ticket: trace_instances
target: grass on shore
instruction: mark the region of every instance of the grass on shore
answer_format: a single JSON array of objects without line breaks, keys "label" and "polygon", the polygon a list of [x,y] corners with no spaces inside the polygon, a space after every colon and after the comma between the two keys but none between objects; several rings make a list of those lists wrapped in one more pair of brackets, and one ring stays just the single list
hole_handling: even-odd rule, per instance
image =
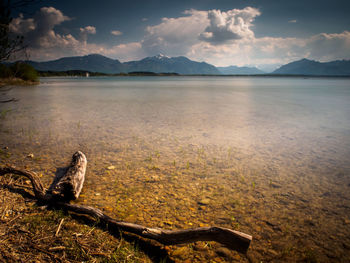
[{"label": "grass on shore", "polygon": [[23,192],[32,188],[25,180],[15,178],[10,176],[0,177],[0,262],[117,262],[154,262],[167,261],[160,258],[151,260],[152,256],[146,254],[143,249],[139,248],[140,244],[136,239],[129,241],[127,237],[121,236],[114,236],[99,227],[96,222],[88,218],[82,218],[76,215],[66,213],[60,210],[49,210],[43,207],[39,207],[32,198]]},{"label": "grass on shore", "polygon": [[37,85],[39,84],[39,81],[35,81],[25,80],[18,78],[0,78],[0,87],[5,86],[13,86],[15,85],[20,86]]}]

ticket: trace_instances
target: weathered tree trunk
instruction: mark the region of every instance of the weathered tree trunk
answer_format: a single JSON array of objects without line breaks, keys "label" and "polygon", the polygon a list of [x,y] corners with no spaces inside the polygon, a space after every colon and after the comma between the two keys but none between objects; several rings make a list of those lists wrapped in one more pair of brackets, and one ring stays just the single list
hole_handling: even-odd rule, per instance
[{"label": "weathered tree trunk", "polygon": [[56,176],[49,190],[45,191],[37,175],[32,172],[19,170],[13,167],[0,168],[0,175],[4,175],[10,173],[24,176],[30,179],[35,196],[39,201],[49,203],[61,208],[80,214],[91,216],[106,224],[110,230],[123,231],[136,234],[142,237],[155,240],[164,245],[172,245],[184,243],[188,243],[198,241],[215,241],[239,252],[246,253],[252,240],[252,236],[230,229],[219,227],[206,227],[182,230],[167,230],[156,228],[149,228],[144,226],[131,223],[118,221],[106,215],[100,210],[93,207],[69,204],[69,200],[77,199],[82,189],[85,178],[85,174],[87,161],[85,156],[82,152],[78,151],[73,156],[71,164],[66,173],[60,176]]},{"label": "weathered tree trunk", "polygon": [[85,156],[82,152],[78,151],[73,155],[71,164],[68,169],[66,173],[62,176],[57,174],[52,184],[48,190],[46,195],[52,195],[50,198],[54,201],[60,200],[65,201],[74,200],[78,198],[81,192],[85,178],[86,167],[87,165],[87,160]]}]

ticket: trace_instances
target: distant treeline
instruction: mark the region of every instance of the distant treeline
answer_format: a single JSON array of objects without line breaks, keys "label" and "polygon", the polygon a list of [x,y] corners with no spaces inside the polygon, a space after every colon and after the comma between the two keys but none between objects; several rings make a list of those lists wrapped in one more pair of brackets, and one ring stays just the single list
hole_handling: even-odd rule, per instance
[{"label": "distant treeline", "polygon": [[0,78],[3,79],[20,79],[26,81],[33,82],[37,82],[39,77],[38,72],[30,65],[25,63],[19,62],[15,62],[17,63],[7,64],[0,64]]},{"label": "distant treeline", "polygon": [[81,70],[68,70],[66,71],[38,71],[40,77],[44,77],[65,76],[71,76],[84,77],[91,76],[89,77],[104,76],[177,76],[180,74],[174,73],[159,73],[143,71],[135,72],[124,73],[110,74],[97,72],[93,72]]}]

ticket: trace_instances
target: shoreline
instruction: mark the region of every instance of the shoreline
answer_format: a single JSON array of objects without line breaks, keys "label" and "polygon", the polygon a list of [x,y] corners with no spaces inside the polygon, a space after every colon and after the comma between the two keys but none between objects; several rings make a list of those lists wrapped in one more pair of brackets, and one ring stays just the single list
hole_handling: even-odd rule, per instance
[{"label": "shoreline", "polygon": [[[141,77],[139,76],[146,77],[206,77],[262,77],[283,78],[287,77],[294,78],[350,78],[350,75],[313,75],[291,74],[224,74],[188,74],[166,73],[144,72],[117,73],[112,74],[106,73],[73,70],[71,71],[54,71],[50,72],[40,71],[38,72],[40,78],[45,77],[78,77],[82,78],[97,77]],[[88,77],[85,75],[88,74]]]},{"label": "shoreline", "polygon": [[22,86],[30,86],[37,85],[41,82],[39,81],[30,81],[17,78],[0,78],[0,87],[7,86],[15,86],[13,85]]}]

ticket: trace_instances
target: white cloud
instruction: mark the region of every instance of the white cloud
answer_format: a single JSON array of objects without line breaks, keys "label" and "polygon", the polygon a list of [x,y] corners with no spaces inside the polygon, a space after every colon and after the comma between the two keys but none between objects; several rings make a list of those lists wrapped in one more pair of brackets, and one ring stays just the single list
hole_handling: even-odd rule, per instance
[{"label": "white cloud", "polygon": [[46,31],[53,28],[54,26],[62,23],[62,22],[71,20],[72,19],[64,15],[63,14],[60,10],[56,9],[53,7],[42,7],[39,12],[38,11],[34,17],[35,22],[36,21],[38,26],[41,30]]},{"label": "white cloud", "polygon": [[[253,30],[253,22],[256,16],[260,15],[260,10],[249,7],[240,10],[236,9],[226,11],[214,10],[207,11],[187,10],[178,18],[163,18],[161,23],[147,27],[144,36],[137,42],[133,42],[116,45],[98,44],[88,43],[87,34],[96,34],[96,28],[90,25],[80,29],[80,37],[76,37],[71,34],[57,34],[55,27],[71,19],[53,7],[46,7],[40,9],[33,17],[25,19],[22,14],[11,22],[11,30],[15,33],[24,35],[30,46],[29,51],[33,60],[49,60],[64,56],[82,55],[97,53],[124,61],[140,59],[144,57],[161,53],[170,56],[186,56],[193,60],[204,61],[218,66],[237,65],[241,66],[245,65],[282,64],[305,57],[311,59],[322,61],[328,61],[338,59],[350,59],[350,31],[333,34],[319,34],[305,38],[255,37]],[[119,36],[121,31],[115,30],[110,33]]]},{"label": "white cloud", "polygon": [[80,32],[83,33],[92,34],[96,34],[96,28],[93,26],[87,26],[83,28],[80,28]]},{"label": "white cloud", "polygon": [[14,33],[24,35],[26,40],[32,48],[44,46],[62,44],[62,39],[64,43],[73,36],[70,35],[64,36],[57,35],[53,30],[55,26],[61,24],[62,22],[70,20],[70,18],[64,15],[61,11],[56,9],[52,7],[43,7],[35,14],[33,18],[24,19],[23,15],[21,15],[17,18],[13,19],[10,26],[10,30]]},{"label": "white cloud", "polygon": [[350,59],[350,31],[345,31],[341,33],[327,34],[323,33],[310,37],[307,41],[307,49],[309,53],[309,57],[322,61],[326,61],[338,59]]},{"label": "white cloud", "polygon": [[221,44],[226,42],[230,40],[236,40],[250,38],[254,38],[254,33],[251,29],[252,23],[255,17],[260,15],[260,12],[257,8],[247,7],[241,10],[237,9],[230,10],[226,12],[222,12],[219,10],[212,10],[208,11],[208,17],[210,21],[210,24],[200,36],[200,39],[214,44]]},{"label": "white cloud", "polygon": [[297,20],[295,19],[291,20],[289,20],[288,23],[297,23]]},{"label": "white cloud", "polygon": [[193,46],[186,55],[191,58],[197,60],[204,60],[218,66],[237,65],[241,66],[248,65],[277,64],[283,64],[304,58],[320,61],[328,61],[340,59],[350,59],[350,32],[344,31],[343,33],[337,34],[319,34],[306,38],[284,38],[268,37],[256,38],[248,40],[242,40],[223,45],[214,45],[211,43],[201,42]]},{"label": "white cloud", "polygon": [[112,30],[111,33],[113,35],[118,36],[123,34],[121,31],[117,30]]},{"label": "white cloud", "polygon": [[254,18],[261,14],[258,9],[248,7],[241,10],[234,9],[224,12],[219,10],[203,11],[193,10],[185,11],[184,16],[176,18],[163,18],[161,23],[147,28],[145,37],[142,41],[142,47],[147,55],[152,55],[161,53],[172,56],[184,55],[192,59],[199,61],[206,61],[218,66],[237,65],[282,64],[303,58],[306,58],[323,61],[328,61],[338,59],[350,59],[350,33],[346,31],[340,34],[320,34],[306,38],[300,38],[264,37],[256,38],[252,29]]},{"label": "white cloud", "polygon": [[172,56],[184,55],[193,52],[193,46],[209,47],[201,42],[207,42],[213,45],[220,45],[235,41],[241,40],[254,39],[254,32],[251,30],[253,19],[261,13],[257,8],[247,7],[243,9],[235,9],[222,12],[219,10],[199,11],[194,9],[185,11],[183,16],[175,18],[163,18],[161,23],[157,25],[147,27],[145,36],[142,41],[142,47],[148,54],[152,55],[162,53]]},{"label": "white cloud", "polygon": [[215,65],[220,66],[236,65],[239,66],[265,64],[282,64],[305,56],[305,53],[300,52],[305,44],[305,40],[293,38],[274,38],[267,37],[263,38],[258,38],[236,41],[232,43],[217,45],[206,42],[201,42],[193,46],[186,56],[199,61],[204,60]]},{"label": "white cloud", "polygon": [[[79,29],[79,37],[77,38],[70,34],[58,34],[55,30],[55,26],[59,25],[65,21],[71,20],[70,18],[64,15],[61,11],[51,7],[41,8],[34,16],[35,17],[26,19],[21,15],[13,20],[11,24],[11,31],[17,34],[24,35],[25,39],[29,45],[28,50],[30,54],[30,59],[40,61],[52,60],[61,57],[70,56],[85,55],[95,53],[117,58],[121,60],[133,60],[146,56],[143,50],[140,42],[134,42],[112,46],[98,44],[88,43],[87,38],[88,34],[96,34],[96,27],[89,25]],[[117,31],[112,31],[115,35],[122,34],[122,32],[115,30]]]},{"label": "white cloud", "polygon": [[11,31],[14,33],[23,35],[25,41],[29,46],[28,50],[32,59],[39,60],[45,60],[52,59],[64,56],[70,56],[88,52],[89,53],[86,47],[87,35],[96,33],[96,28],[92,26],[87,26],[83,28],[80,28],[80,39],[75,38],[72,34],[59,34],[55,32],[55,27],[66,21],[72,20],[67,16],[66,16],[59,10],[52,7],[43,7],[31,18],[25,19],[22,15],[12,20],[10,27]]},{"label": "white cloud", "polygon": [[259,9],[248,7],[241,10],[235,9],[224,12],[217,10],[204,11],[192,10],[185,11],[183,16],[176,18],[163,18],[161,23],[157,25],[147,27],[145,36],[142,41],[142,47],[148,55],[152,55],[162,53],[171,56],[185,55],[195,60],[206,61],[216,64],[232,64],[237,56],[246,59],[249,57],[249,50],[253,47],[247,44],[255,40],[254,34],[251,28],[254,18],[260,14]]},{"label": "white cloud", "polygon": [[184,16],[176,18],[163,18],[161,23],[154,26],[148,26],[146,29],[146,34],[142,41],[142,48],[149,54],[155,55],[153,54],[163,53],[171,56],[182,55],[187,52],[190,47],[198,42],[199,36],[209,24],[207,11],[189,10],[184,12]]},{"label": "white cloud", "polygon": [[147,55],[142,48],[142,46],[140,42],[131,42],[129,43],[116,45],[111,47],[104,47],[103,51],[100,52],[100,54],[110,57],[114,57],[118,59],[118,60],[125,61],[137,60],[141,58],[146,57]]},{"label": "white cloud", "polygon": [[[70,18],[64,15],[61,11],[56,9],[52,7],[44,7],[40,9],[40,11],[35,14],[34,18],[34,22],[36,25],[35,31],[34,29],[33,32],[28,32],[27,38],[28,36],[30,41],[34,41],[35,44],[40,46],[41,37],[42,38],[54,36],[56,36],[57,35],[53,32],[53,28],[57,25],[61,24],[63,22],[68,21],[71,19]],[[50,39],[53,40],[50,42],[54,42],[54,39]]]},{"label": "white cloud", "polygon": [[10,26],[10,31],[15,33],[18,34],[22,35],[34,30],[35,30],[36,26],[36,25],[33,18],[25,19],[24,20],[23,14],[20,14],[19,17],[12,20]]},{"label": "white cloud", "polygon": [[96,28],[93,26],[87,26],[83,28],[80,28],[80,36],[81,40],[85,43],[87,42],[88,34],[96,34]]}]

